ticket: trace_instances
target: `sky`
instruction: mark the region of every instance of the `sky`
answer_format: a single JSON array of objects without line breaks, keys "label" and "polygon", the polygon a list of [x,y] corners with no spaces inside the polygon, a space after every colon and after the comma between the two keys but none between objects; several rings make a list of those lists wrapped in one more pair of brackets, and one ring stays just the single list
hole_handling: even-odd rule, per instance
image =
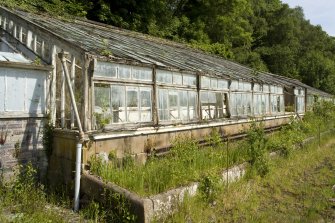
[{"label": "sky", "polygon": [[316,25],[321,25],[322,29],[325,31],[330,35],[335,37],[335,1],[333,0],[282,0],[283,3],[287,3],[291,8],[293,8],[297,6],[301,6],[303,9],[305,17],[305,19],[310,20],[311,24]]}]

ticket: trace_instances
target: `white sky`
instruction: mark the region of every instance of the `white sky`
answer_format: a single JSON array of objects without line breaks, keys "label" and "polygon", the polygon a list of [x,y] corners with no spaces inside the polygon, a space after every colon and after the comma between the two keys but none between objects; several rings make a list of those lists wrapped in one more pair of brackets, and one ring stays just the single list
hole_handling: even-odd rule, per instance
[{"label": "white sky", "polygon": [[283,3],[287,3],[292,8],[296,7],[297,6],[301,6],[303,9],[305,17],[305,19],[310,20],[311,24],[316,25],[321,25],[322,29],[332,36],[335,36],[335,0],[282,0]]}]

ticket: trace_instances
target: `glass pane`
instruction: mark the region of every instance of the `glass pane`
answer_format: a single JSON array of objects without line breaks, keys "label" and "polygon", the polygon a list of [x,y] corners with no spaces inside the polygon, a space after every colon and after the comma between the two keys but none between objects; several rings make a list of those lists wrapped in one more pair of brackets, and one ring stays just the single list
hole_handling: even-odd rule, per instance
[{"label": "glass pane", "polygon": [[230,112],[232,116],[235,116],[237,114],[236,111],[236,95],[235,93],[231,93],[230,98]]},{"label": "glass pane", "polygon": [[237,90],[238,88],[238,82],[236,81],[231,81],[230,89],[233,90]]},{"label": "glass pane", "polygon": [[152,81],[152,70],[150,68],[138,67],[132,67],[132,75],[133,79],[147,81]]},{"label": "glass pane", "polygon": [[238,83],[238,89],[240,90],[244,90],[244,82],[240,81]]},{"label": "glass pane", "polygon": [[179,114],[178,97],[178,93],[177,91],[171,92],[173,91],[169,91],[169,114],[170,120],[175,120],[179,119]]},{"label": "glass pane", "polygon": [[201,88],[210,88],[210,78],[205,76],[201,76]]},{"label": "glass pane", "polygon": [[140,102],[141,109],[140,120],[143,122],[147,122],[151,121],[151,88],[141,88],[140,91],[140,98],[141,104]]},{"label": "glass pane", "polygon": [[276,86],[272,86],[271,84],[270,89],[271,94],[272,93],[276,93]]},{"label": "glass pane", "polygon": [[184,74],[183,77],[183,85],[188,86],[196,86],[196,76],[194,75],[188,75]]},{"label": "glass pane", "polygon": [[99,61],[97,61],[97,63],[94,69],[94,76],[100,76],[116,78],[116,75],[117,65],[111,63]]},{"label": "glass pane", "polygon": [[[31,71],[27,73],[26,82],[26,90],[27,88],[26,94],[26,98],[25,107],[26,105],[25,111],[27,111],[30,113],[44,113],[45,111],[45,83],[46,75],[45,75],[38,71]],[[30,72],[35,72],[33,73]]]},{"label": "glass pane", "polygon": [[131,77],[131,68],[130,66],[120,65],[119,66],[118,70],[119,78],[126,79],[130,79]]},{"label": "glass pane", "polygon": [[188,96],[187,91],[179,91],[179,100],[180,112],[180,116],[181,120],[188,120]]},{"label": "glass pane", "polygon": [[127,93],[126,97],[127,103],[127,121],[130,122],[138,122],[139,120],[139,104],[138,91],[138,87],[127,87]]},{"label": "glass pane", "polygon": [[252,87],[251,88],[251,83],[247,82],[244,82],[244,88],[243,89],[247,91],[251,91]]},{"label": "glass pane", "polygon": [[210,105],[208,101],[208,92],[200,92],[201,108],[202,119],[210,119]]},{"label": "glass pane", "polygon": [[113,123],[126,122],[126,118],[125,99],[125,87],[123,86],[112,85],[111,103],[112,109],[112,121]]},{"label": "glass pane", "polygon": [[216,99],[215,112],[215,118],[222,118],[224,117],[223,108],[223,94],[219,93],[214,94],[216,95]]},{"label": "glass pane", "polygon": [[169,120],[168,109],[168,91],[165,89],[158,89],[158,106],[159,116],[159,120]]},{"label": "glass pane", "polygon": [[[25,98],[26,82],[25,73],[21,73],[7,72],[6,82],[7,86],[6,93],[6,100],[5,104],[6,104],[5,110],[8,111],[19,111],[23,112],[25,109]],[[31,90],[33,89],[28,89]]]},{"label": "glass pane", "polygon": [[163,83],[172,84],[172,72],[169,71],[157,70],[157,82]]},{"label": "glass pane", "polygon": [[180,85],[182,85],[182,75],[178,73],[173,73],[173,84]]},{"label": "glass pane", "polygon": [[197,118],[197,93],[192,91],[189,91],[188,94],[189,99],[188,97],[189,112],[189,119],[191,120]]},{"label": "glass pane", "polygon": [[224,90],[222,89],[228,89],[228,81],[224,80],[218,80],[218,89]]},{"label": "glass pane", "polygon": [[218,87],[218,83],[216,78],[211,78],[211,89],[217,89]]}]

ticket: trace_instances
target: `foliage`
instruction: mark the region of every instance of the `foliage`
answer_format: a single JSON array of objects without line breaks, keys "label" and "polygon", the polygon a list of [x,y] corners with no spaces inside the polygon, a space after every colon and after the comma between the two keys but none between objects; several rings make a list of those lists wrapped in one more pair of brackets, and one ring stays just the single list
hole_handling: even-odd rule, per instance
[{"label": "foliage", "polygon": [[263,127],[263,123],[261,123],[257,124],[256,122],[252,122],[249,131],[248,129],[246,140],[247,144],[247,148],[249,159],[249,161],[251,165],[251,171],[255,171],[258,175],[263,176],[265,176],[269,171],[268,160],[266,154],[266,144],[267,140],[265,136],[264,128]]},{"label": "foliage", "polygon": [[[335,93],[335,39],[322,30],[321,26],[315,26],[305,19],[302,7],[291,8],[279,0],[203,0],[196,1],[180,0],[167,1],[157,0],[121,0],[117,1],[99,0],[16,0],[3,0],[1,4],[11,8],[16,8],[37,13],[46,13],[64,18],[71,18],[79,16],[120,27],[180,42],[186,43],[195,48],[233,60],[249,66],[254,69],[296,78],[309,85],[331,93]],[[109,49],[104,47],[101,51],[102,54],[108,56],[113,54]]]},{"label": "foliage", "polygon": [[43,147],[45,151],[48,158],[52,155],[53,136],[54,127],[50,121],[50,117],[48,117],[45,124],[44,125],[42,137]]},{"label": "foliage", "polygon": [[104,199],[97,202],[93,200],[85,207],[81,210],[81,214],[87,219],[92,219],[96,222],[114,222],[127,223],[136,222],[136,216],[130,212],[130,204],[128,200],[122,195],[105,190],[103,194]]},{"label": "foliage", "polygon": [[23,165],[17,166],[14,176],[11,179],[0,184],[0,222],[5,222],[66,222],[66,216],[62,213],[51,208],[52,204],[48,202],[57,200],[52,193],[46,193],[45,186],[37,182],[37,171],[33,167],[31,163],[24,166]]},{"label": "foliage", "polygon": [[206,137],[206,141],[207,143],[215,148],[222,148],[223,146],[222,138],[220,137],[222,137],[218,130],[215,128],[213,128],[210,134]]},{"label": "foliage", "polygon": [[205,202],[210,203],[214,202],[220,190],[220,180],[218,176],[215,172],[209,171],[208,172],[208,173],[201,178],[199,184],[199,192],[200,196]]}]

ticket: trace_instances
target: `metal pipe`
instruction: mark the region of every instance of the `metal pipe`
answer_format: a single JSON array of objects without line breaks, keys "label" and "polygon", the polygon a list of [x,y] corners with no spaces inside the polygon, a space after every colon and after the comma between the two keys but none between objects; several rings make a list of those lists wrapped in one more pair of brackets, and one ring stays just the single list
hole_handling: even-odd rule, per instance
[{"label": "metal pipe", "polygon": [[76,213],[79,209],[79,201],[80,187],[81,169],[81,162],[82,148],[82,144],[79,140],[76,146],[76,161],[75,178],[75,185],[74,202],[74,210]]},{"label": "metal pipe", "polygon": [[79,132],[79,138],[78,142],[76,146],[76,160],[75,179],[75,183],[74,202],[74,211],[78,212],[79,208],[79,198],[80,188],[81,168],[82,144],[84,136],[84,135],[76,103],[69,74],[66,62],[66,59],[64,55],[65,53],[63,52],[58,55],[61,61],[63,70],[65,75],[66,82],[69,90],[71,101],[72,106],[77,121]]}]

